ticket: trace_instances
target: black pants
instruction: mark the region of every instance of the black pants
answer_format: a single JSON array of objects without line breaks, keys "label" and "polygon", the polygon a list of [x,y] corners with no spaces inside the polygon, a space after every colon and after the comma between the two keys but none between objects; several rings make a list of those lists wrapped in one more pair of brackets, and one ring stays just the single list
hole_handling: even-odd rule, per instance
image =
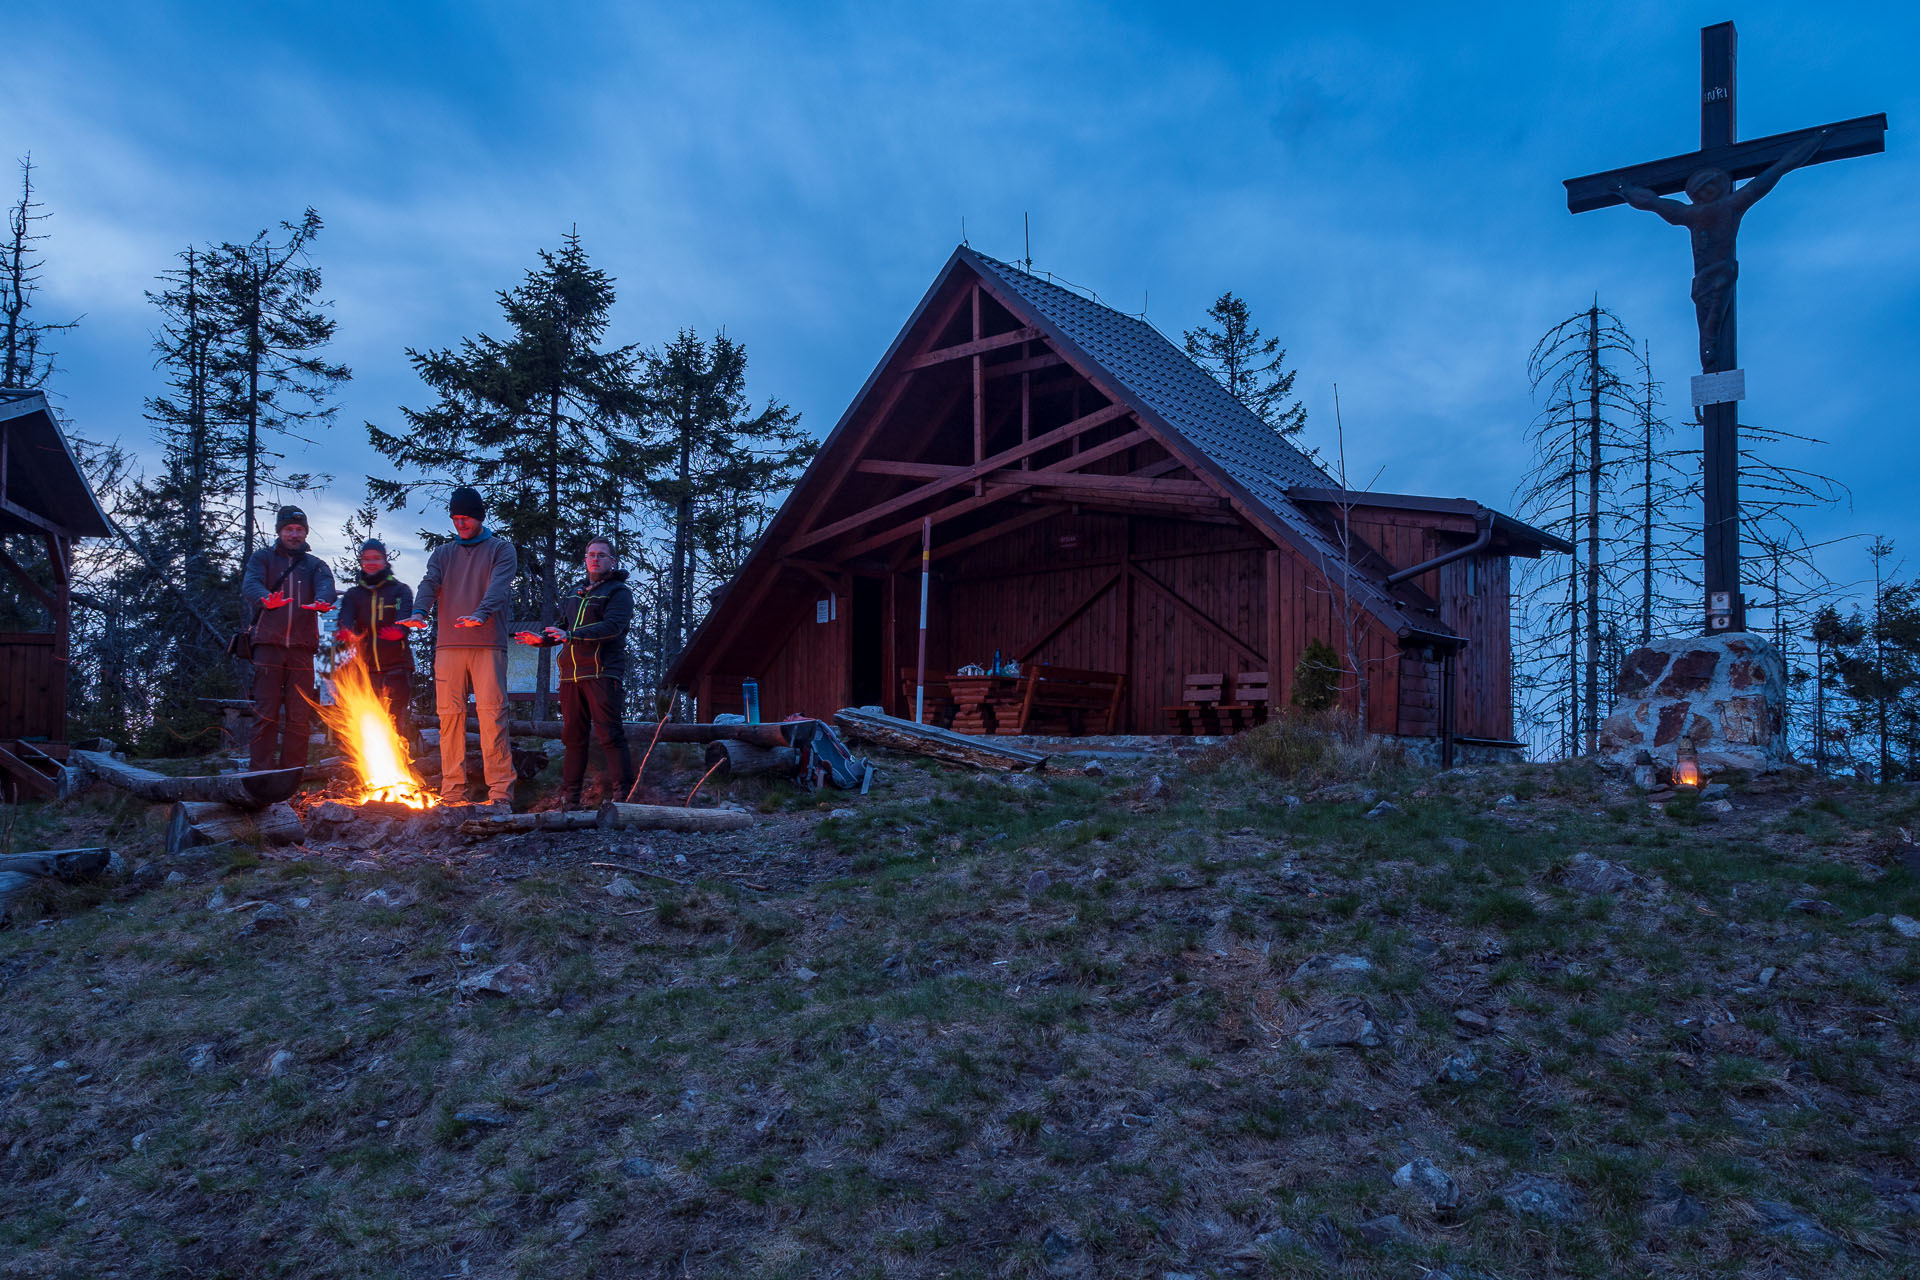
[{"label": "black pants", "polygon": [[386,707],[399,736],[412,751],[414,744],[411,716],[411,674],[404,671],[371,672],[371,682]]},{"label": "black pants", "polygon": [[581,795],[587,763],[589,728],[604,757],[604,781],[612,791],[610,798],[624,800],[634,781],[631,756],[624,729],[622,688],[619,681],[608,676],[561,682],[560,701],[563,720],[562,739],[565,750],[563,765],[563,791],[570,801]]},{"label": "black pants", "polygon": [[262,646],[256,646],[253,699],[256,721],[250,755],[250,767],[255,770],[300,767],[307,764],[314,679],[312,651],[273,648],[270,655],[280,661],[272,663],[260,661]]}]

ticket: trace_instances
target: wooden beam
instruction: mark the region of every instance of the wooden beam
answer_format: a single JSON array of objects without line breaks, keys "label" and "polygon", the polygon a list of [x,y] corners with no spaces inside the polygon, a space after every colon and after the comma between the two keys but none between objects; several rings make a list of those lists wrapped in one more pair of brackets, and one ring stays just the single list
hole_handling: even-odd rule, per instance
[{"label": "wooden beam", "polygon": [[[1620,182],[1645,187],[1662,196],[1682,191],[1689,176],[1704,168],[1724,169],[1734,181],[1756,176],[1821,129],[1817,127],[1782,133],[1565,180],[1569,211],[1578,213],[1624,203],[1613,187]],[[1806,165],[1883,152],[1887,119],[1884,113],[1850,119],[1824,127],[1829,135]]]},{"label": "wooden beam", "polygon": [[1016,652],[1017,660],[1023,664],[1028,663],[1033,654],[1086,612],[1095,603],[1125,577],[1124,567],[1105,577],[1065,614],[1034,639]]},{"label": "wooden beam", "polygon": [[1000,334],[982,337],[966,343],[927,352],[910,358],[902,363],[903,370],[911,371],[970,357],[1024,342],[1041,339],[1043,335],[1038,326],[1028,326]]},{"label": "wooden beam", "polygon": [[1077,437],[1089,430],[1127,415],[1131,410],[1122,404],[1113,404],[1071,421],[1030,441],[986,458],[948,478],[924,484],[866,510],[789,540],[782,553],[791,555],[856,529],[870,522],[905,509],[1000,467],[1007,466],[1030,454]]},{"label": "wooden beam", "polygon": [[984,370],[989,380],[1020,374],[1025,375],[1065,365],[1066,361],[1056,354],[1049,352],[1044,354],[996,364],[987,364]]},{"label": "wooden beam", "polygon": [[[983,370],[983,357],[977,350],[971,358],[972,440],[972,461],[978,463],[985,457],[985,384]],[[982,337],[981,292],[977,283],[972,292],[972,335],[976,346]],[[983,484],[977,478],[973,484],[976,497],[984,492]]]},{"label": "wooden beam", "polygon": [[59,526],[46,518],[4,497],[0,497],[0,510],[45,533],[61,534],[65,531]]},{"label": "wooden beam", "polygon": [[[1025,527],[1047,520],[1068,510],[1066,505],[1057,504],[1033,508],[1018,515],[1010,517],[946,544],[932,555],[937,560],[961,553],[983,543]],[[1052,571],[1059,566],[1046,566],[1047,571]]]},{"label": "wooden beam", "polygon": [[[1264,554],[1264,567],[1266,606],[1264,619],[1267,651],[1269,655],[1268,684],[1271,696],[1283,698],[1290,695],[1291,672],[1279,670],[1283,660],[1283,613],[1284,603],[1281,597],[1283,577],[1282,554],[1278,549],[1269,549]],[[1269,706],[1270,715],[1277,708]]]},{"label": "wooden beam", "polygon": [[[1131,474],[1033,472],[1018,470],[996,470],[974,478],[988,485],[1045,486],[1065,488],[1104,489],[1174,497],[1199,497],[1220,501],[1211,487],[1199,481],[1168,480]],[[864,460],[854,468],[861,473],[892,475],[921,479],[949,477],[972,468],[935,464],[910,463],[887,460]]]},{"label": "wooden beam", "polygon": [[[1054,463],[1038,471],[1021,474],[1033,477],[1063,474],[1149,440],[1152,434],[1145,428],[1138,428],[1102,444]],[[936,525],[981,507],[1005,500],[1021,492],[1018,488],[1003,486],[982,495],[972,496],[930,513]],[[855,544],[842,553],[847,556],[857,556],[886,545],[919,529],[919,519],[915,518]],[[937,483],[934,487],[947,488],[952,486]]]},{"label": "wooden beam", "polygon": [[1257,666],[1267,666],[1265,658],[1175,591],[1136,564],[1129,564],[1128,569],[1138,580],[1162,595],[1184,615],[1252,661]]}]

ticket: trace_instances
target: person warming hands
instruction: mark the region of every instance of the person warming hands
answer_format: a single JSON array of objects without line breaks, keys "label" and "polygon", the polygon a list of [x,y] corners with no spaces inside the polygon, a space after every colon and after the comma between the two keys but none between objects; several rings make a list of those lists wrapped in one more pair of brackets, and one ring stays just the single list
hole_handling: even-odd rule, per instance
[{"label": "person warming hands", "polygon": [[299,506],[283,506],[276,515],[276,542],[251,553],[243,575],[243,596],[247,602],[254,669],[253,694],[256,722],[250,753],[250,767],[255,770],[304,766],[307,762],[314,683],[314,658],[320,642],[317,615],[331,610],[336,594],[333,576],[323,560],[311,554],[306,541],[309,522]]}]

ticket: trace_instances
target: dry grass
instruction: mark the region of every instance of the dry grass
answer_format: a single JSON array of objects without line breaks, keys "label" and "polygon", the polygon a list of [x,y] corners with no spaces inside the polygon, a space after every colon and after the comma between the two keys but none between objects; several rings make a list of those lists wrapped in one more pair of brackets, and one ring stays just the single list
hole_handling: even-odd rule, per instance
[{"label": "dry grass", "polygon": [[[1898,861],[1894,829],[1917,813],[1904,793],[1740,789],[1733,822],[1660,814],[1577,767],[1412,775],[1341,740],[1295,751],[1280,727],[1151,799],[1135,778],[1054,778],[1026,790],[1002,780],[904,770],[844,820],[793,797],[764,796],[776,816],[748,837],[537,836],[377,876],[243,852],[183,863],[188,885],[157,888],[159,866],[103,902],[53,894],[46,919],[0,936],[0,1269],[21,1276],[1274,1276],[1832,1276],[1870,1280],[1913,1273],[1915,1211],[1919,952],[1869,915],[1920,914],[1920,887]],[[125,851],[150,838],[137,813],[31,810],[37,836],[115,834]],[[1529,1220],[1495,1194],[1522,1173],[1555,1179],[1580,1197],[1579,1221]],[[1282,803],[1302,778],[1362,776],[1401,809],[1371,822],[1358,800]],[[461,994],[460,977],[511,960],[535,971],[542,994],[527,1002]],[[1390,1176],[1423,1154],[1459,1181],[1460,1209],[1437,1212]],[[1614,894],[1583,892],[1567,876],[1579,850],[1620,862],[1640,878]],[[1831,1252],[1764,1231],[1768,1203],[1797,1205],[1841,1244]],[[1355,1011],[1375,1024],[1378,1044],[1302,1049],[1294,1036]],[[694,886],[647,881],[643,900],[610,897],[595,859],[660,869]],[[1295,982],[1295,969],[1316,954],[1365,957],[1366,973]],[[216,888],[229,904],[271,899],[292,922],[248,932],[246,911],[208,910]],[[1408,1238],[1373,1245],[1359,1226],[1397,1213]],[[419,896],[400,910],[361,901],[389,882]],[[477,956],[450,946],[469,924],[488,938]],[[1831,902],[1831,916],[1788,909],[1803,896]],[[1676,1221],[1679,1195],[1705,1216]],[[1460,1008],[1493,1024],[1471,1034]]]},{"label": "dry grass", "polygon": [[1202,763],[1203,768],[1238,764],[1258,774],[1307,786],[1340,783],[1380,781],[1407,772],[1406,754],[1398,744],[1364,732],[1355,717],[1336,711],[1282,715],[1233,738],[1210,753]]}]

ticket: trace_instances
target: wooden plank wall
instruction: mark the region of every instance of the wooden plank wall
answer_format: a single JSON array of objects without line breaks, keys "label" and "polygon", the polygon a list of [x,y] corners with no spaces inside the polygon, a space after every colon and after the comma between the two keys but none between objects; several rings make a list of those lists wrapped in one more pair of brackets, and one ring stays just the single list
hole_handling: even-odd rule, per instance
[{"label": "wooden plank wall", "polygon": [[58,660],[56,649],[57,638],[53,633],[11,632],[0,634],[0,738],[46,738],[62,742],[65,737],[65,663]]}]

